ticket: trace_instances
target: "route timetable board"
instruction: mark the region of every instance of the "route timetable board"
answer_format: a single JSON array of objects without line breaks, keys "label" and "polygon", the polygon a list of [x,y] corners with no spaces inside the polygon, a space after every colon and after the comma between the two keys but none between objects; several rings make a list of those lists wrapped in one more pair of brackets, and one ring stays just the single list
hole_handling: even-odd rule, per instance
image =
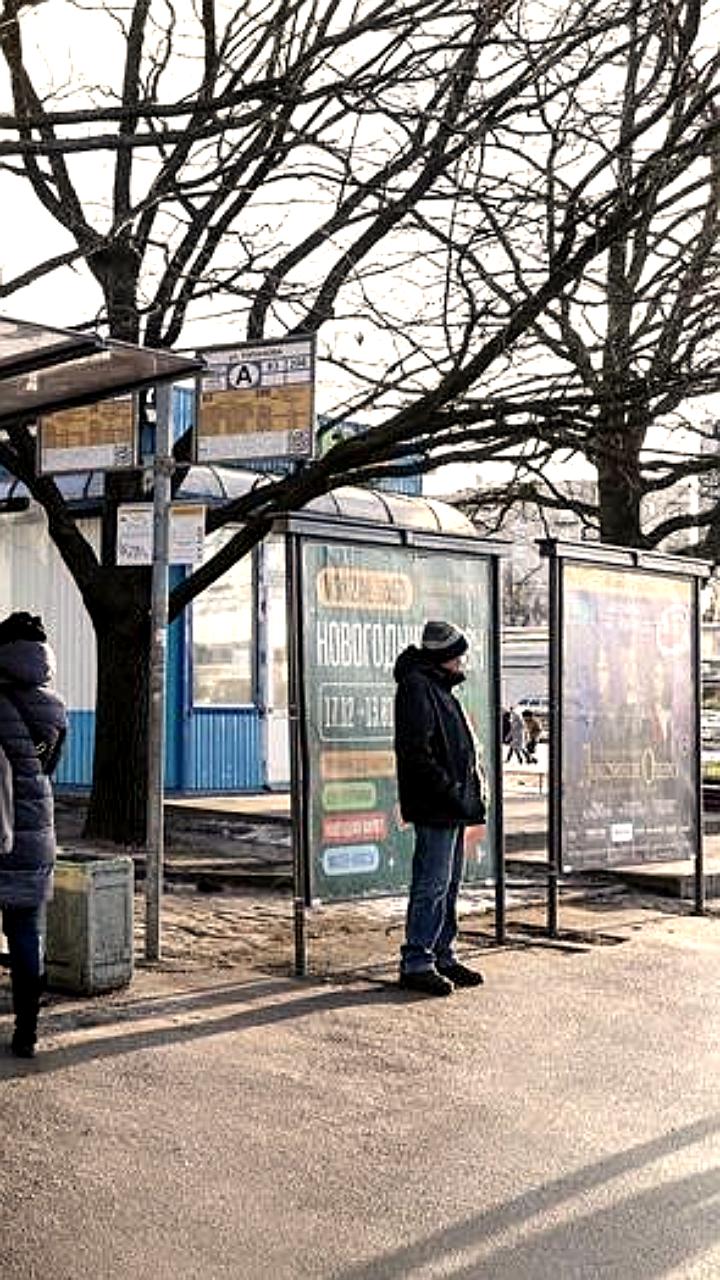
[{"label": "route timetable board", "polygon": [[[424,620],[446,617],[468,633],[471,643],[466,682],[458,694],[476,735],[481,763],[488,779],[494,777],[493,758],[490,610],[490,564],[486,559],[447,553],[307,540],[303,546],[303,630],[307,816],[311,899],[330,901],[405,892],[409,885],[414,833],[402,820],[398,806],[393,743],[395,682],[392,669],[399,652],[411,644],[419,644]],[[491,803],[487,835],[481,842],[469,840],[465,880],[470,883],[489,883],[494,875],[490,850],[494,849]]]},{"label": "route timetable board", "polygon": [[562,685],[562,865],[566,870],[693,858],[697,843],[696,795],[698,785],[695,686],[692,645],[693,625],[693,584],[688,578],[567,562],[563,568]]},{"label": "route timetable board", "polygon": [[314,339],[302,338],[244,344],[202,351],[207,368],[200,380],[198,423],[196,433],[196,455],[198,462],[308,456],[312,453],[314,430]]},{"label": "route timetable board", "polygon": [[41,474],[71,473],[92,470],[106,471],[131,469],[137,466],[137,445],[136,408],[133,396],[123,396],[80,407],[63,410],[40,419],[38,435],[38,467]]}]

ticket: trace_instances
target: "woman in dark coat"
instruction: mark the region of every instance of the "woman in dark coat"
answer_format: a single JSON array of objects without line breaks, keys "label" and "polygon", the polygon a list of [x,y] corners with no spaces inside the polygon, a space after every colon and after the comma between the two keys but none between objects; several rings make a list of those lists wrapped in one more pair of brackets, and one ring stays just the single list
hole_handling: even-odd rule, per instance
[{"label": "woman in dark coat", "polygon": [[0,623],[0,902],[3,930],[8,940],[15,1026],[10,1049],[19,1057],[33,1057],[35,1049],[39,1000],[44,978],[44,951],[43,940],[45,905],[52,892],[52,877],[55,854],[53,798],[50,776],[57,763],[66,730],[66,715],[63,700],[51,689],[55,662],[40,619],[20,611]]}]

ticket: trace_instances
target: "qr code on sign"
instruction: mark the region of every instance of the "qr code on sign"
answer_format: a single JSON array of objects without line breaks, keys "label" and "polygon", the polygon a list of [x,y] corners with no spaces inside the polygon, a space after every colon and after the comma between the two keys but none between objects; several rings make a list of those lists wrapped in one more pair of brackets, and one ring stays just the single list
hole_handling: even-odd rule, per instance
[{"label": "qr code on sign", "polygon": [[291,430],[289,433],[288,449],[290,454],[305,454],[309,452],[309,446],[310,440],[309,433],[305,430]]},{"label": "qr code on sign", "polygon": [[114,453],[114,465],[118,467],[132,467],[134,462],[133,451],[131,445],[127,444],[120,444],[115,446]]}]

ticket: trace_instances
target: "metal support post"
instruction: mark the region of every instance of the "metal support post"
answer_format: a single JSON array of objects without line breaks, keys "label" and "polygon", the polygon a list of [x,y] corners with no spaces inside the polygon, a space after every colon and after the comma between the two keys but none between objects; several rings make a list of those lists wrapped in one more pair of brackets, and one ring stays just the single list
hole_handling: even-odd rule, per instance
[{"label": "metal support post", "polygon": [[549,699],[548,815],[547,915],[547,933],[552,938],[558,937],[559,897],[560,878],[562,871],[562,810],[561,806],[562,742],[561,689],[562,654],[562,586],[561,567],[557,556],[553,550],[549,560],[550,627],[549,640],[549,670],[548,675]]},{"label": "metal support post", "polygon": [[303,899],[295,896],[293,904],[294,940],[294,972],[296,977],[305,977],[307,973],[307,945],[306,922],[306,907]]},{"label": "metal support post", "polygon": [[496,861],[495,896],[495,936],[498,946],[506,943],[506,877],[502,756],[503,750],[500,712],[502,699],[501,692],[502,677],[501,640],[501,563],[495,556],[490,562],[492,608],[491,615],[491,657],[493,722],[491,726],[491,736],[493,763],[495,857]]},{"label": "metal support post", "polygon": [[696,577],[693,584],[693,621],[692,638],[693,701],[695,748],[695,809],[696,843],[694,871],[694,915],[704,915],[706,907],[705,896],[704,833],[704,812],[702,790],[702,728],[701,705],[701,580]]},{"label": "metal support post", "polygon": [[302,560],[298,539],[286,534],[286,592],[288,628],[288,706],[291,765],[291,800],[293,871],[294,972],[297,977],[306,977],[308,966],[308,954],[306,916],[308,898],[309,860],[307,825],[306,789],[308,773],[302,711],[304,692],[302,645]]},{"label": "metal support post", "polygon": [[153,476],[153,540],[151,626],[149,664],[148,749],[146,837],[146,958],[151,961],[158,960],[161,954],[160,912],[162,892],[164,849],[164,796],[165,704],[168,604],[168,535],[173,463],[171,447],[172,384],[156,386],[156,431]]}]

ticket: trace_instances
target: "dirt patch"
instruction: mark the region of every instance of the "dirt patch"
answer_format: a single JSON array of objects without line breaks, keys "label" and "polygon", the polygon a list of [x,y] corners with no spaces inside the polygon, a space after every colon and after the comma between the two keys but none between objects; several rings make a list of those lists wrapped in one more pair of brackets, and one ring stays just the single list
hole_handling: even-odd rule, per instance
[{"label": "dirt patch", "polygon": [[[292,899],[277,894],[239,891],[221,894],[202,894],[177,886],[164,894],[162,912],[162,965],[176,970],[235,969],[289,975],[295,972],[295,943]],[[377,902],[316,908],[306,913],[306,933],[309,966],[315,976],[338,976],[347,971],[394,970],[404,922],[404,900],[384,899]],[[137,955],[141,962],[144,950],[145,908],[143,895],[136,895],[135,940]]]}]

